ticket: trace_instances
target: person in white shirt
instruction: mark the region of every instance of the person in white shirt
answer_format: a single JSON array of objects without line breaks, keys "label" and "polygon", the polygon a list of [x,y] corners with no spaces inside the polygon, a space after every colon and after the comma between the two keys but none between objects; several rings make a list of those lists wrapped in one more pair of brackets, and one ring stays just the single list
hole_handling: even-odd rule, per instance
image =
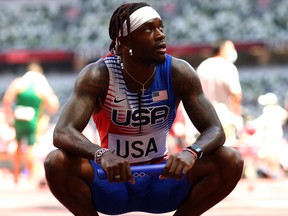
[{"label": "person in white shirt", "polygon": [[242,91],[238,71],[234,63],[237,59],[238,55],[234,45],[231,40],[224,40],[217,42],[213,49],[213,56],[205,60],[198,66],[197,71],[199,77],[202,85],[203,90],[205,94],[214,106],[225,130],[227,139],[226,144],[230,143],[234,143],[237,135],[237,131],[240,131],[243,126],[242,113]]}]

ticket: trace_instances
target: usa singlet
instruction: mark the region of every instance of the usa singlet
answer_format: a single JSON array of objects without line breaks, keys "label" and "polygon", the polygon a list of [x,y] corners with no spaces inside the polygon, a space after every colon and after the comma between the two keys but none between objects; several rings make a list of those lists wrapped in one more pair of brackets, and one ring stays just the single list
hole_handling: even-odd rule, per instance
[{"label": "usa singlet", "polygon": [[[171,75],[171,67],[172,57],[166,54],[166,61],[162,64],[157,65],[153,81],[150,87],[143,94],[129,92],[124,81],[120,65],[114,55],[108,55],[104,60],[109,71],[109,85],[107,95],[101,111],[93,116],[94,121],[99,131],[101,146],[109,149],[116,154],[126,159],[132,164],[143,163],[154,163],[155,159],[168,157],[168,150],[166,142],[167,136],[174,120],[176,113],[176,99],[173,91]],[[94,180],[90,186],[93,203],[97,211],[109,215],[113,215],[122,214],[127,212],[138,211],[154,213],[160,213],[169,212],[177,209],[186,198],[191,190],[191,186],[186,177],[178,180],[168,178],[168,179],[161,180],[156,176],[135,177],[135,185],[129,182],[115,183],[111,183],[107,180],[100,180],[95,171],[102,167],[91,160],[90,162],[94,170]]]},{"label": "usa singlet", "polygon": [[151,86],[145,91],[144,95],[137,93],[129,92],[124,81],[120,65],[114,55],[109,55],[103,59],[108,67],[110,79],[109,86],[105,102],[100,113],[93,116],[94,121],[99,131],[100,138],[102,147],[108,148],[116,154],[126,159],[131,163],[135,163],[147,161],[167,155],[168,151],[166,143],[166,139],[176,114],[176,105],[175,98],[172,86],[171,75],[171,65],[172,57],[168,55],[165,63],[156,66],[155,76]]}]

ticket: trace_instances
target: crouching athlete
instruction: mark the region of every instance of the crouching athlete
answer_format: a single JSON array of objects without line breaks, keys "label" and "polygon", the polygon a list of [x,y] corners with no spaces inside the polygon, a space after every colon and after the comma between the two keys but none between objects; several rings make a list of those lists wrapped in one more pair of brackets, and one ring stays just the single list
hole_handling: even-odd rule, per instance
[{"label": "crouching athlete", "polygon": [[[50,152],[45,161],[45,171],[49,187],[54,196],[70,211],[75,215],[82,216],[98,215],[98,212],[109,215],[113,215],[136,211],[155,213],[162,213],[175,211],[174,216],[187,216],[200,215],[225,198],[235,187],[241,177],[243,166],[243,161],[238,152],[231,148],[222,146],[225,140],[223,129],[213,107],[204,94],[197,74],[189,64],[166,53],[165,36],[163,32],[163,22],[159,14],[147,3],[125,3],[115,10],[110,20],[109,33],[111,39],[110,54],[83,68],[76,81],[74,91],[64,106],[54,131],[53,141],[57,149]],[[168,154],[166,139],[176,114],[177,107],[181,100],[188,115],[200,134],[195,143],[176,154]],[[131,172],[130,166],[156,163],[166,163],[161,176],[149,176],[134,178]],[[82,132],[90,120],[92,116],[100,136],[100,143],[94,144],[84,136]],[[98,180],[95,169],[102,168],[107,172],[108,180]]]}]

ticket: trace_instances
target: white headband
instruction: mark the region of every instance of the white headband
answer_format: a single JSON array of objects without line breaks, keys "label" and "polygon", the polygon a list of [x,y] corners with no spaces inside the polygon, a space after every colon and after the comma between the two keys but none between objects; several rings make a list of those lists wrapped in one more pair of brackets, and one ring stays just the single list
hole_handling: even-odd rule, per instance
[{"label": "white headband", "polygon": [[[142,7],[132,13],[129,18],[130,18],[130,33],[131,33],[143,24],[149,20],[156,18],[162,19],[161,18],[157,11],[153,9],[153,8],[149,6],[144,6],[146,7]],[[128,35],[127,22],[126,20],[123,24],[123,36],[127,36]],[[119,36],[121,36],[121,30],[119,33]]]}]

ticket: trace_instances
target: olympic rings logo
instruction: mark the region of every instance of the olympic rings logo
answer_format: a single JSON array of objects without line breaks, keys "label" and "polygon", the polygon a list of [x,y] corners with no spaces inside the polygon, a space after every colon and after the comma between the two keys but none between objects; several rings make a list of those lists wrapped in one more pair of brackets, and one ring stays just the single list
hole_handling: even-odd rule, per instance
[{"label": "olympic rings logo", "polygon": [[142,172],[138,173],[133,173],[133,177],[143,177],[148,176],[146,173]]}]

